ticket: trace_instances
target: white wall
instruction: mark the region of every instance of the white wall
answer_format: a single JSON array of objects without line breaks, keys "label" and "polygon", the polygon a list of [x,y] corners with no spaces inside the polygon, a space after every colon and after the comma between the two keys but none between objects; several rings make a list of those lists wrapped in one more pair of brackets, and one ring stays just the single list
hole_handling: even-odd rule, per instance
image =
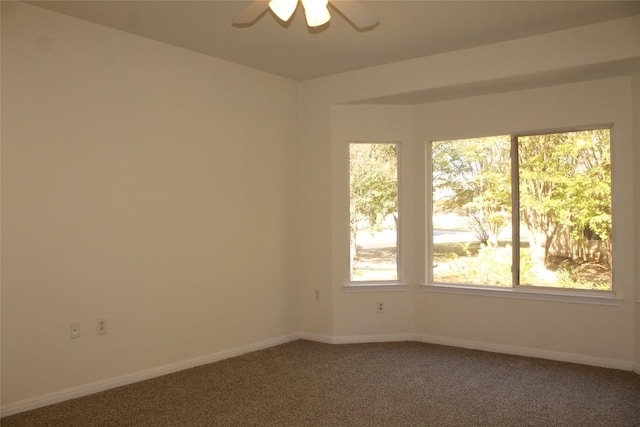
[{"label": "white wall", "polygon": [[[20,3],[2,2],[2,381],[2,407],[83,385],[262,342],[286,339],[298,332],[295,250],[297,243],[295,205],[297,190],[297,83]],[[108,335],[95,336],[95,318],[107,317]],[[69,322],[81,321],[81,338],[69,339]]]},{"label": "white wall", "polygon": [[[576,355],[589,357],[592,362],[621,367],[630,366],[634,356],[634,274],[635,258],[633,184],[633,154],[630,76],[565,85],[423,104],[418,106],[334,106],[332,118],[333,136],[333,249],[334,293],[333,334],[340,340],[364,340],[363,336],[389,336],[389,340],[413,332],[421,339],[481,346],[526,351],[545,352],[550,356]],[[461,294],[427,293],[417,290],[391,293],[371,292],[362,295],[344,292],[338,285],[348,282],[348,231],[348,141],[402,141],[401,176],[401,207],[403,247],[402,251],[407,283],[425,283],[424,197],[425,145],[428,141],[568,128],[613,123],[612,161],[613,165],[614,260],[615,294],[622,299],[621,307],[606,307],[568,303],[529,301]],[[384,315],[375,313],[375,303],[385,300],[387,309]]]},{"label": "white wall", "polygon": [[[640,74],[633,75],[633,92],[632,90],[633,106],[634,134],[634,164],[640,164]],[[636,256],[636,289],[635,293],[636,309],[635,327],[636,331],[636,343],[635,364],[634,371],[640,374],[640,257],[640,249],[637,249]],[[640,211],[640,168],[635,168],[635,195],[634,199],[636,212]],[[636,248],[640,248],[640,233],[636,231]]]},{"label": "white wall", "polygon": [[[333,337],[340,337],[339,340],[361,340],[373,334],[399,337],[414,330],[413,296],[407,292],[390,292],[381,297],[379,292],[364,291],[342,288],[349,285],[350,276],[349,253],[349,216],[344,214],[349,212],[349,142],[399,142],[399,204],[400,234],[399,245],[401,257],[400,262],[402,275],[400,283],[415,283],[418,279],[415,251],[420,248],[415,230],[419,227],[416,217],[416,204],[421,202],[416,196],[422,187],[419,177],[421,151],[415,141],[414,107],[408,106],[349,106],[339,105],[332,108],[332,251],[333,257],[332,280],[335,285],[333,296]],[[378,302],[384,302],[385,314],[377,313],[376,307]]]},{"label": "white wall", "polygon": [[430,141],[559,129],[612,123],[612,198],[614,258],[613,276],[615,295],[623,300],[621,306],[617,307],[543,301],[534,301],[425,292],[419,292],[416,324],[418,333],[438,337],[443,337],[559,353],[587,356],[621,366],[631,366],[634,356],[635,233],[633,191],[634,173],[631,104],[631,77],[602,80],[426,104],[418,107],[416,119],[419,124],[418,139],[424,142]]},{"label": "white wall", "polygon": [[[566,86],[552,86],[599,77],[640,60],[640,17],[635,17],[561,32],[408,61],[297,83],[19,3],[2,2],[2,355],[2,407],[24,408],[35,400],[89,384],[251,346],[295,337],[298,331],[311,338],[333,342],[409,336],[573,354],[591,359],[633,362],[633,334],[637,336],[635,363],[640,364],[640,304],[636,304],[634,327],[633,286],[638,280],[632,261],[640,255],[632,236],[616,234],[620,274],[614,279],[624,301],[620,307],[610,307],[422,292],[418,287],[424,279],[424,218],[422,149],[424,140],[438,136],[590,124],[600,120],[622,122],[622,147],[615,153],[614,178],[634,183],[630,151],[630,81],[627,77]],[[346,139],[381,139],[403,141],[404,230],[405,280],[413,288],[402,292],[345,292],[344,286],[348,249],[345,208]],[[636,230],[639,202],[631,187],[615,187],[616,216],[629,230]],[[546,86],[550,88],[471,98],[468,91],[486,86],[498,91]],[[341,104],[385,98],[389,104],[420,100],[425,105],[347,106]],[[95,317],[108,317],[108,335],[95,336]],[[562,104],[561,94],[585,103],[574,114]],[[81,339],[69,340],[69,322],[81,321]],[[533,102],[527,118],[508,106],[526,101]],[[612,93],[602,106],[590,105],[593,94]],[[541,102],[548,97],[561,104],[547,111]],[[375,301],[386,302],[386,313],[375,314]],[[635,79],[636,106],[640,96],[640,76]],[[463,99],[431,103],[444,95]],[[514,129],[504,129],[507,117]],[[640,119],[635,113],[636,136]]]},{"label": "white wall", "polygon": [[[622,75],[637,68],[640,57],[640,17],[635,17],[540,36],[412,60],[308,81],[301,83],[301,152],[310,154],[301,158],[300,168],[303,184],[315,190],[300,197],[301,222],[331,215],[331,224],[321,220],[306,238],[317,243],[301,266],[301,313],[322,313],[301,318],[301,328],[309,336],[332,342],[373,339],[394,339],[404,336],[448,343],[514,351],[627,368],[633,364],[635,258],[637,253],[633,237],[638,224],[634,218],[633,187],[630,80],[626,77],[587,82],[594,79]],[[423,186],[415,180],[407,184],[414,198],[410,232],[414,237],[408,266],[410,290],[396,293],[377,291],[356,294],[344,290],[344,280],[348,257],[348,230],[345,225],[349,196],[342,183],[347,175],[347,139],[387,139],[375,135],[379,123],[391,124],[391,133],[415,136],[408,149],[418,157],[425,141],[435,139],[616,122],[614,178],[618,184],[614,190],[616,233],[616,290],[623,301],[618,307],[432,293],[418,290],[424,279],[424,221]],[[323,311],[313,299],[313,288],[331,295],[331,312]],[[389,301],[397,308],[380,315],[374,313],[375,301]],[[410,103],[420,106],[344,105],[369,103]],[[409,166],[418,174],[424,173],[424,160]],[[469,94],[487,93],[484,83],[498,94],[476,97]],[[313,273],[330,269],[333,275]],[[432,102],[446,97],[456,100]]]}]

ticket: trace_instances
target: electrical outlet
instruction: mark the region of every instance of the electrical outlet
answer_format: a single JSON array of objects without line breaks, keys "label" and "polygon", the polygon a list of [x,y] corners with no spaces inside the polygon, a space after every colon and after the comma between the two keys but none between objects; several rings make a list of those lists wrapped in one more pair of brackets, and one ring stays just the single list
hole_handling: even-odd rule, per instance
[{"label": "electrical outlet", "polygon": [[384,306],[384,302],[378,302],[376,308],[377,313],[384,313],[385,308]]},{"label": "electrical outlet", "polygon": [[70,325],[70,338],[74,339],[75,338],[79,338],[80,336],[80,322],[72,322]]},{"label": "electrical outlet", "polygon": [[320,300],[320,293],[318,289],[315,289],[314,292],[314,296],[316,301]]},{"label": "electrical outlet", "polygon": [[96,319],[96,334],[98,335],[102,335],[107,333],[107,322],[106,318],[100,318]]}]

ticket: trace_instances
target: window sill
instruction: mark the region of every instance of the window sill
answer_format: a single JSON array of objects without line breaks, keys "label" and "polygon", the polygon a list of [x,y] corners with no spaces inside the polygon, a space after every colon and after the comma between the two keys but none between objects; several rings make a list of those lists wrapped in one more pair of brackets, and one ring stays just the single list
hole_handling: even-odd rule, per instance
[{"label": "window sill", "polygon": [[510,288],[484,287],[460,285],[440,284],[424,284],[419,287],[424,291],[430,292],[468,295],[490,297],[560,302],[614,306],[618,307],[622,305],[623,299],[611,294],[597,294],[593,293],[556,290],[545,289],[519,288],[514,289]]},{"label": "window sill", "polygon": [[411,288],[410,286],[401,282],[349,282],[342,288],[347,292],[369,292],[384,291],[382,292],[405,291]]}]

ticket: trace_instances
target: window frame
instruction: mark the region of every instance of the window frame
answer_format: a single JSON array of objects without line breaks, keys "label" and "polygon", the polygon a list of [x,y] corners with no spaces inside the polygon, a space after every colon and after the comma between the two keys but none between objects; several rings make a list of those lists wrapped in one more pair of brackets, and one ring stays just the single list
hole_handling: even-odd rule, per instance
[{"label": "window frame", "polygon": [[[344,287],[346,291],[374,291],[385,290],[396,291],[408,289],[408,285],[404,284],[403,239],[403,208],[402,203],[404,191],[402,181],[403,170],[402,141],[397,140],[381,141],[369,141],[347,140],[347,152],[350,153],[350,148],[352,144],[362,144],[395,145],[396,149],[397,200],[397,214],[398,218],[397,229],[396,252],[396,270],[397,278],[394,280],[352,280],[352,261],[350,258],[348,264],[347,281]],[[350,186],[351,166],[350,155],[348,155],[348,179],[347,184],[348,190],[349,208],[351,203],[350,192]],[[351,213],[349,209],[348,216],[350,222]],[[350,249],[347,255],[351,258]],[[349,228],[347,232],[350,237]]]},{"label": "window frame", "polygon": [[[512,244],[512,285],[508,287],[489,285],[437,282],[433,279],[433,253],[434,249],[433,234],[433,143],[444,139],[430,140],[425,143],[425,220],[426,229],[425,284],[420,286],[423,291],[443,293],[466,294],[481,296],[492,296],[523,299],[547,300],[618,306],[622,305],[622,299],[616,296],[616,291],[613,266],[612,275],[611,290],[601,290],[558,288],[536,285],[520,285],[520,245]],[[608,129],[610,133],[609,145],[613,164],[613,145],[614,123],[601,124],[519,132],[494,133],[490,135],[464,138],[478,138],[503,135],[510,136],[511,180],[511,203],[512,217],[511,226],[512,242],[520,242],[520,213],[518,141],[521,137]],[[611,171],[611,205],[613,211],[613,196],[614,178],[612,164]],[[612,260],[612,266],[616,263],[616,256]]]}]

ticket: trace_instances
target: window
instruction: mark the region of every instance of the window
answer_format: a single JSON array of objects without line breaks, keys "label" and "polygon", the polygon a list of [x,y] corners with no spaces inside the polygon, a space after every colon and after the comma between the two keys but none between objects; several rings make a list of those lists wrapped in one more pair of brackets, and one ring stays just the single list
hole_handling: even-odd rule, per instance
[{"label": "window", "polygon": [[399,240],[398,177],[398,143],[350,143],[350,280],[363,282],[380,281],[399,281],[398,244]]},{"label": "window", "polygon": [[594,129],[577,131],[513,136],[508,135],[435,142],[431,144],[431,202],[430,280],[437,283],[495,286],[531,286],[612,291],[612,278],[610,129]]}]

